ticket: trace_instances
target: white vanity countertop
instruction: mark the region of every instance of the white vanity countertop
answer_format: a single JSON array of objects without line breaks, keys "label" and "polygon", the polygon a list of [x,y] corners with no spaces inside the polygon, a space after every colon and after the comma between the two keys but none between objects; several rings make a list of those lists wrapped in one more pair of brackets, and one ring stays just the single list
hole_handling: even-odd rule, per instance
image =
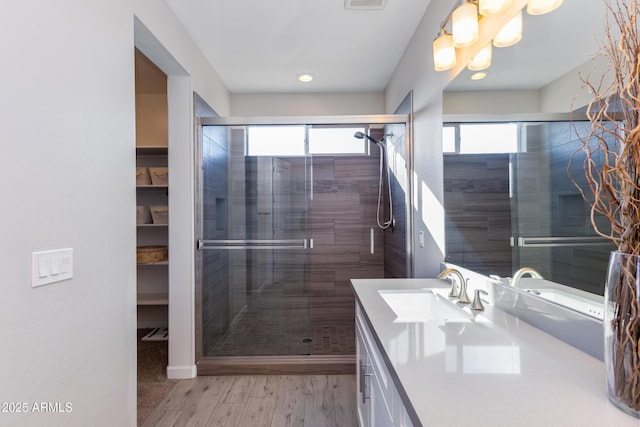
[{"label": "white vanity countertop", "polygon": [[628,426],[639,427],[640,422],[611,404],[606,396],[604,366],[602,362],[489,304],[472,319],[448,321],[422,320],[410,317],[403,319],[397,316],[378,291],[436,288],[448,289],[448,282],[436,279],[362,279],[352,281],[357,299],[373,332],[409,414],[417,417],[423,426],[537,426]]}]

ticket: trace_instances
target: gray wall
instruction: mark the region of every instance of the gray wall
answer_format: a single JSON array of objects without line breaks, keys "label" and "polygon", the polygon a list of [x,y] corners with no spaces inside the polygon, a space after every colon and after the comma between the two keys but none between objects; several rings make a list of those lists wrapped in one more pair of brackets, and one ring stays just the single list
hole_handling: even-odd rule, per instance
[{"label": "gray wall", "polygon": [[[395,220],[395,226],[384,231],[384,277],[395,277],[402,278],[411,276],[410,266],[407,262],[407,241],[409,237],[408,233],[407,200],[409,196],[409,178],[407,168],[408,157],[406,140],[407,134],[406,126],[402,124],[390,125],[385,128],[385,133],[393,133],[393,137],[389,137],[386,142],[388,167],[391,172],[391,187],[393,210],[393,216]],[[388,195],[385,191],[383,202],[385,214],[384,218],[388,218]]]}]

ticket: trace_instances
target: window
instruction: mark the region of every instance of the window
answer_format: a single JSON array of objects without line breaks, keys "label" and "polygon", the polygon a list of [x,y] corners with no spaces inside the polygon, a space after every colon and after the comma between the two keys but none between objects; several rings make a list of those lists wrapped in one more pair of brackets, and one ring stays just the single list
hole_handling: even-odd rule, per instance
[{"label": "window", "polygon": [[473,154],[504,153],[517,153],[519,145],[519,129],[517,123],[480,123],[476,124],[464,123],[458,124],[446,124],[443,128],[443,152],[448,153]]},{"label": "window", "polygon": [[358,139],[353,136],[357,132],[361,132],[365,133],[366,129],[362,127],[320,127],[314,126],[309,129],[309,153],[316,155],[367,154],[367,148],[366,139]]},{"label": "window", "polygon": [[443,153],[456,153],[456,134],[457,126],[445,125],[443,128]]},{"label": "window", "polygon": [[[319,155],[363,155],[368,153],[368,143],[366,139],[358,139],[353,136],[357,132],[367,132],[365,127],[324,126],[286,125],[282,126],[270,125],[250,126],[247,129],[246,156],[303,156],[308,154]],[[306,143],[307,129],[308,127],[308,147]]]},{"label": "window", "polygon": [[246,154],[250,156],[305,156],[305,126],[250,126],[248,130]]}]

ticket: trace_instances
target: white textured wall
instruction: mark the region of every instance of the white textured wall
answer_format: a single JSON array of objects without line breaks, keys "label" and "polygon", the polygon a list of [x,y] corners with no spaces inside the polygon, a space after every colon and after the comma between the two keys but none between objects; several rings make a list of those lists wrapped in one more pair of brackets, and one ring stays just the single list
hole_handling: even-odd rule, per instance
[{"label": "white textured wall", "polygon": [[604,74],[606,77],[603,81],[603,87],[606,87],[611,81],[611,76],[607,74],[607,62],[601,57],[595,57],[565,74],[540,90],[540,103],[541,112],[549,113],[560,112],[569,112],[583,107],[590,102],[593,96],[582,83],[581,78],[586,78],[590,75],[597,76],[591,79],[593,83],[597,83]]},{"label": "white textured wall", "polygon": [[191,88],[221,116],[230,115],[229,92],[202,52],[197,47],[164,0],[129,0],[134,2],[135,16],[146,28],[155,40],[145,40],[136,32],[136,46],[153,62],[169,76],[186,75],[190,77]]},{"label": "white textured wall", "polygon": [[[3,203],[0,212],[0,252],[2,269],[0,311],[0,402],[51,403],[71,403],[72,413],[0,414],[0,426],[134,426],[136,422],[135,313],[135,203],[134,170],[135,164],[133,14],[130,0],[96,0],[89,2],[74,0],[5,0],[0,15],[0,49],[2,53],[0,111],[0,185]],[[69,247],[74,249],[74,279],[34,289],[30,288],[30,252]]]},{"label": "white textured wall", "polygon": [[384,93],[334,93],[324,94],[320,93],[290,94],[275,94],[231,94],[231,115],[236,116],[287,116],[324,115],[341,115],[384,114]]},{"label": "white textured wall", "polygon": [[505,114],[528,113],[538,113],[540,109],[539,91],[535,90],[503,90],[499,91],[447,91],[443,93],[443,114]]}]

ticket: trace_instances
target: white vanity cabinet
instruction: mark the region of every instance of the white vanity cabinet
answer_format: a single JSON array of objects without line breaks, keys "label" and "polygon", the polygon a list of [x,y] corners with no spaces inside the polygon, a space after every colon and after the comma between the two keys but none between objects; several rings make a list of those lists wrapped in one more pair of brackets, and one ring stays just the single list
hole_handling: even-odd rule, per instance
[{"label": "white vanity cabinet", "polygon": [[356,304],[357,387],[358,397],[358,406],[357,411],[359,426],[364,427],[413,427],[403,403],[387,368],[365,320],[360,306]]}]

